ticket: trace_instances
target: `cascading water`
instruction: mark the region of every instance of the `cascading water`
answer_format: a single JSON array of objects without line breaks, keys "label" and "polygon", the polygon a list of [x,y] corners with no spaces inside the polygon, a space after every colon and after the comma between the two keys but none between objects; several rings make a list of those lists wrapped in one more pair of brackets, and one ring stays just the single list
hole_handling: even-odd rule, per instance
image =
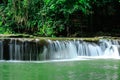
[{"label": "cascading water", "polygon": [[38,60],[39,55],[37,54],[39,54],[38,51],[40,51],[38,44],[39,46],[39,42],[37,45],[37,41],[32,41],[20,39],[11,39],[8,44],[9,44],[9,52],[8,52],[10,56],[10,60]]},{"label": "cascading water", "polygon": [[49,45],[44,47],[44,50],[42,54],[44,55],[44,59],[48,58],[49,59],[60,59],[73,58],[77,56],[76,46],[75,46],[74,42],[68,41],[49,41]]},{"label": "cascading water", "polygon": [[102,39],[97,42],[88,42],[80,40],[73,40],[67,41],[69,40],[64,41],[60,41],[56,40],[57,41],[48,40],[44,40],[42,41],[38,39],[34,40],[24,39],[20,39],[14,38],[16,39],[0,39],[0,60],[36,60],[34,61],[43,60],[51,60],[66,59],[70,59],[84,57],[102,57],[119,58],[120,56],[120,41],[118,40],[106,40]]},{"label": "cascading water", "polygon": [[3,60],[3,41],[0,41],[0,60]]},{"label": "cascading water", "polygon": [[120,42],[116,40],[103,40],[99,42],[102,42],[100,46],[103,51],[104,54],[102,55],[105,57],[111,57],[118,58],[120,55]]}]

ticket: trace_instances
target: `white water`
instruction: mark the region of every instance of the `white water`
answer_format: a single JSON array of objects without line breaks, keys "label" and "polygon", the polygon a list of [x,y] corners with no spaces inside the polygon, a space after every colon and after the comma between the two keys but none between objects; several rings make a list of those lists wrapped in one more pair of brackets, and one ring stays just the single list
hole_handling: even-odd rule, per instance
[{"label": "white water", "polygon": [[0,43],[0,60],[7,60],[5,59],[12,61],[17,60],[21,61],[22,60],[32,61],[47,60],[63,60],[61,61],[70,60],[82,60],[91,59],[108,58],[112,58],[119,59],[120,57],[120,41],[116,40],[99,40],[99,41],[95,43],[96,42],[86,42],[81,40],[65,41],[54,41],[48,40],[47,42],[48,44],[43,46],[41,45],[40,44],[38,40],[36,41],[19,40],[17,39],[9,39],[11,40],[7,43],[8,49],[3,49],[5,48],[4,45],[7,45],[3,43],[5,42],[1,40]]},{"label": "white water", "polygon": [[[45,55],[44,56],[47,56],[49,53],[49,58],[52,59],[68,59],[71,58],[69,59],[73,58],[71,59],[75,58],[73,59],[78,58],[76,59],[80,58],[78,59],[83,58],[120,58],[120,46],[119,41],[115,40],[101,40],[97,43],[90,42],[78,41],[51,41],[49,46],[45,47],[43,53],[41,53]],[[46,59],[45,57],[43,58]]]},{"label": "white water", "polygon": [[46,56],[48,56],[48,59],[62,59],[73,58],[77,57],[77,55],[76,46],[72,43],[74,42],[66,41],[68,42],[62,41],[63,42],[56,41],[52,42],[52,40],[49,45],[46,47],[44,47],[44,50],[42,54],[44,54],[44,59],[46,59],[45,55]]}]

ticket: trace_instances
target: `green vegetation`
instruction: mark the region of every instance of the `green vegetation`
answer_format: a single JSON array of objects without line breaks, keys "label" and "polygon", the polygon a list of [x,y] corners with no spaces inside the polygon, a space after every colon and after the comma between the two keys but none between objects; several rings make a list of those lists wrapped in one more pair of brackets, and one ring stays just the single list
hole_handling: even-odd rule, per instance
[{"label": "green vegetation", "polygon": [[[36,35],[43,36],[48,36],[52,37],[57,36],[70,36],[68,37],[77,36],[86,36],[86,35],[90,36],[94,34],[103,35],[103,34],[108,35],[114,34],[119,35],[120,31],[119,32],[120,24],[119,25],[120,17],[120,9],[119,11],[120,5],[120,0],[1,0],[0,3],[0,33],[3,34],[13,34],[20,33]],[[106,32],[107,30],[107,34]]]}]

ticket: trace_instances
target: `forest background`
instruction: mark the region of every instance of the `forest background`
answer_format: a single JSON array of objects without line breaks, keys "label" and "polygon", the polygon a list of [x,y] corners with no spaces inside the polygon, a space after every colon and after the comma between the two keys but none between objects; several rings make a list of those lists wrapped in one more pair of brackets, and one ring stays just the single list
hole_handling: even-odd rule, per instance
[{"label": "forest background", "polygon": [[58,37],[78,37],[97,36],[120,36],[120,0],[0,0],[0,34],[30,34],[39,36]]}]

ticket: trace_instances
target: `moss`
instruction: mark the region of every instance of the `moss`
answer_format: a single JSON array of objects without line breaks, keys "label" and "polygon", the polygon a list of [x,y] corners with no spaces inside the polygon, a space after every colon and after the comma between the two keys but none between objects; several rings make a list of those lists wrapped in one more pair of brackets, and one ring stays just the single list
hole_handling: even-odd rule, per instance
[{"label": "moss", "polygon": [[0,34],[0,38],[33,38],[34,36],[26,34]]},{"label": "moss", "polygon": [[[120,40],[120,37],[115,37],[107,36],[93,37],[82,38],[80,37],[81,38],[71,37],[54,37],[56,38],[48,37],[39,37],[31,35],[23,34],[11,34],[7,35],[9,34],[6,35],[0,34],[0,38],[3,39],[8,38],[6,39],[13,38],[18,38],[19,39],[25,41],[23,40],[29,41],[33,41],[34,42],[38,41],[43,44],[43,43],[47,45],[49,43],[48,40],[56,41],[57,40],[61,41],[66,40],[64,41],[71,40],[82,40],[88,42],[97,42],[101,39],[115,40]],[[20,38],[21,38],[22,39],[20,39]]]}]

